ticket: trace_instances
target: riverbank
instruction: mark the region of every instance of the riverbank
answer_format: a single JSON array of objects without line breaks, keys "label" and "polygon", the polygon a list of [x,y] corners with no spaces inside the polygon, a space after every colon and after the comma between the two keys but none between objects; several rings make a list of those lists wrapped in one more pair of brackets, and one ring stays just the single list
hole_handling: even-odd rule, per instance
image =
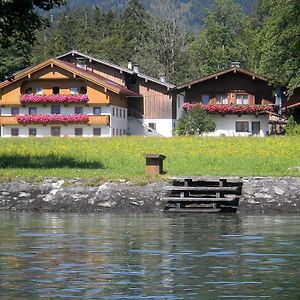
[{"label": "riverbank", "polygon": [[[0,209],[13,211],[66,212],[94,213],[111,212],[162,212],[164,208],[165,203],[159,199],[165,195],[170,184],[162,182],[149,184],[142,186],[135,185],[128,182],[122,181],[110,183],[106,182],[97,186],[86,186],[82,180],[78,179],[66,179],[46,178],[41,182],[31,182],[18,179],[0,184]],[[243,189],[238,212],[242,213],[253,214],[284,213],[300,213],[300,177],[242,177]]]}]

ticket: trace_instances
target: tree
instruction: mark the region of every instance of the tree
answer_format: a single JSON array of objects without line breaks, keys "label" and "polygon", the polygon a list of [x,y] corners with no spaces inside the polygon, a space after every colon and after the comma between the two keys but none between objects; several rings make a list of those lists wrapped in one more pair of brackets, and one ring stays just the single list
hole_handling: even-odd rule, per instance
[{"label": "tree", "polygon": [[37,14],[35,8],[46,10],[49,10],[64,3],[64,0],[4,0],[0,0],[0,58],[1,56],[0,65],[0,81],[4,80],[8,75],[29,65],[32,47],[36,37],[35,35],[35,31],[46,25],[46,20]]},{"label": "tree", "polygon": [[238,61],[242,64],[246,64],[247,60],[247,45],[243,41],[243,37],[245,17],[242,11],[242,7],[234,2],[234,0],[214,0],[214,4],[212,10],[208,11],[204,21],[205,26],[198,38],[192,43],[192,53],[194,63],[197,67],[198,75],[202,76],[211,73],[228,68],[231,61]]},{"label": "tree", "polygon": [[177,82],[185,80],[189,78],[188,69],[189,71],[188,62],[189,57],[188,52],[188,47],[190,39],[186,26],[183,20],[189,9],[189,6],[178,6],[175,0],[154,0],[151,6],[151,18],[148,25],[150,30],[150,34],[140,53],[140,61],[142,62],[143,68],[146,72],[153,76],[158,77],[162,75],[166,77],[168,81]]},{"label": "tree", "polygon": [[10,46],[15,39],[31,42],[35,41],[34,31],[46,25],[46,21],[36,12],[35,7],[44,10],[49,10],[57,6],[59,6],[65,3],[65,0],[0,0],[0,44],[6,48]]},{"label": "tree", "polygon": [[198,107],[195,107],[183,112],[182,116],[179,119],[176,125],[175,132],[178,135],[199,135],[206,132],[210,132],[214,131],[216,126],[214,121],[208,113],[204,110]]},{"label": "tree", "polygon": [[145,10],[145,9],[139,0],[129,0],[126,8],[121,18],[121,33],[120,37],[123,41],[122,52],[121,52],[124,64],[130,61],[137,62],[137,57],[142,48],[146,41],[149,35],[149,29],[148,25],[150,17]]},{"label": "tree", "polygon": [[299,54],[300,48],[300,0],[263,0],[261,3],[261,10],[270,12],[265,17],[260,28],[257,33],[256,44],[257,53],[256,58],[260,72],[271,79],[271,83],[275,85],[287,85],[288,87],[289,94],[292,94],[294,89],[300,85],[300,58]]}]

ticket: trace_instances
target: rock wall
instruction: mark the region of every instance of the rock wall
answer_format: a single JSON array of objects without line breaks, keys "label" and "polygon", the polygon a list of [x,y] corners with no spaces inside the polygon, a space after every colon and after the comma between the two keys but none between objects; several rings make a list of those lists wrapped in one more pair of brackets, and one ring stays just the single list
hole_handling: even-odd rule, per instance
[{"label": "rock wall", "polygon": [[[165,204],[159,199],[166,194],[167,184],[161,183],[149,184],[145,186],[138,186],[127,183],[105,183],[99,186],[95,187],[84,186],[80,180],[57,180],[54,178],[47,178],[41,183],[32,183],[21,180],[12,181],[0,184],[0,210],[27,211],[64,212],[106,212],[110,211],[123,212],[162,212]],[[253,213],[257,214],[278,213],[300,213],[300,177],[286,177],[280,178],[262,177],[260,178],[242,178],[243,184],[243,191],[239,207],[239,212],[249,214]]]}]

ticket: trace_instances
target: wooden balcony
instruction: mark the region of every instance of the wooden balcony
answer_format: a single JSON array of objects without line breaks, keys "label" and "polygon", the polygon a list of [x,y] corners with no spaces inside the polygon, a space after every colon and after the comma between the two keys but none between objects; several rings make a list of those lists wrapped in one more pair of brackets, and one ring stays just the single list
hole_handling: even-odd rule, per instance
[{"label": "wooden balcony", "polygon": [[[106,126],[110,124],[110,119],[109,115],[94,116],[93,114],[93,116],[89,116],[89,120],[87,124],[90,125],[102,125]],[[0,125],[22,125],[17,120],[16,116],[0,116]]]},{"label": "wooden balcony", "polygon": [[106,126],[110,124],[110,116],[108,115],[103,115],[97,116],[93,115],[91,116],[90,114],[89,119],[88,125],[106,125]]},{"label": "wooden balcony", "polygon": [[18,125],[19,123],[17,121],[16,116],[0,116],[0,124],[3,125]]}]

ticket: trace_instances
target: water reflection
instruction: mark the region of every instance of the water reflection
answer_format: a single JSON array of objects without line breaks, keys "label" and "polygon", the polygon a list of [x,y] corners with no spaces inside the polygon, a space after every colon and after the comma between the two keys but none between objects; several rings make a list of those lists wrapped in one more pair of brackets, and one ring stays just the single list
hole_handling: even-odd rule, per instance
[{"label": "water reflection", "polygon": [[300,294],[299,276],[300,256],[299,216],[260,216],[214,215],[174,216],[141,214],[133,215],[106,214],[102,215],[50,214],[16,214],[1,212],[0,217],[1,238],[0,253],[0,299],[58,299],[62,298],[81,299],[216,299],[221,298],[238,299],[259,298],[280,299],[298,299]]}]

